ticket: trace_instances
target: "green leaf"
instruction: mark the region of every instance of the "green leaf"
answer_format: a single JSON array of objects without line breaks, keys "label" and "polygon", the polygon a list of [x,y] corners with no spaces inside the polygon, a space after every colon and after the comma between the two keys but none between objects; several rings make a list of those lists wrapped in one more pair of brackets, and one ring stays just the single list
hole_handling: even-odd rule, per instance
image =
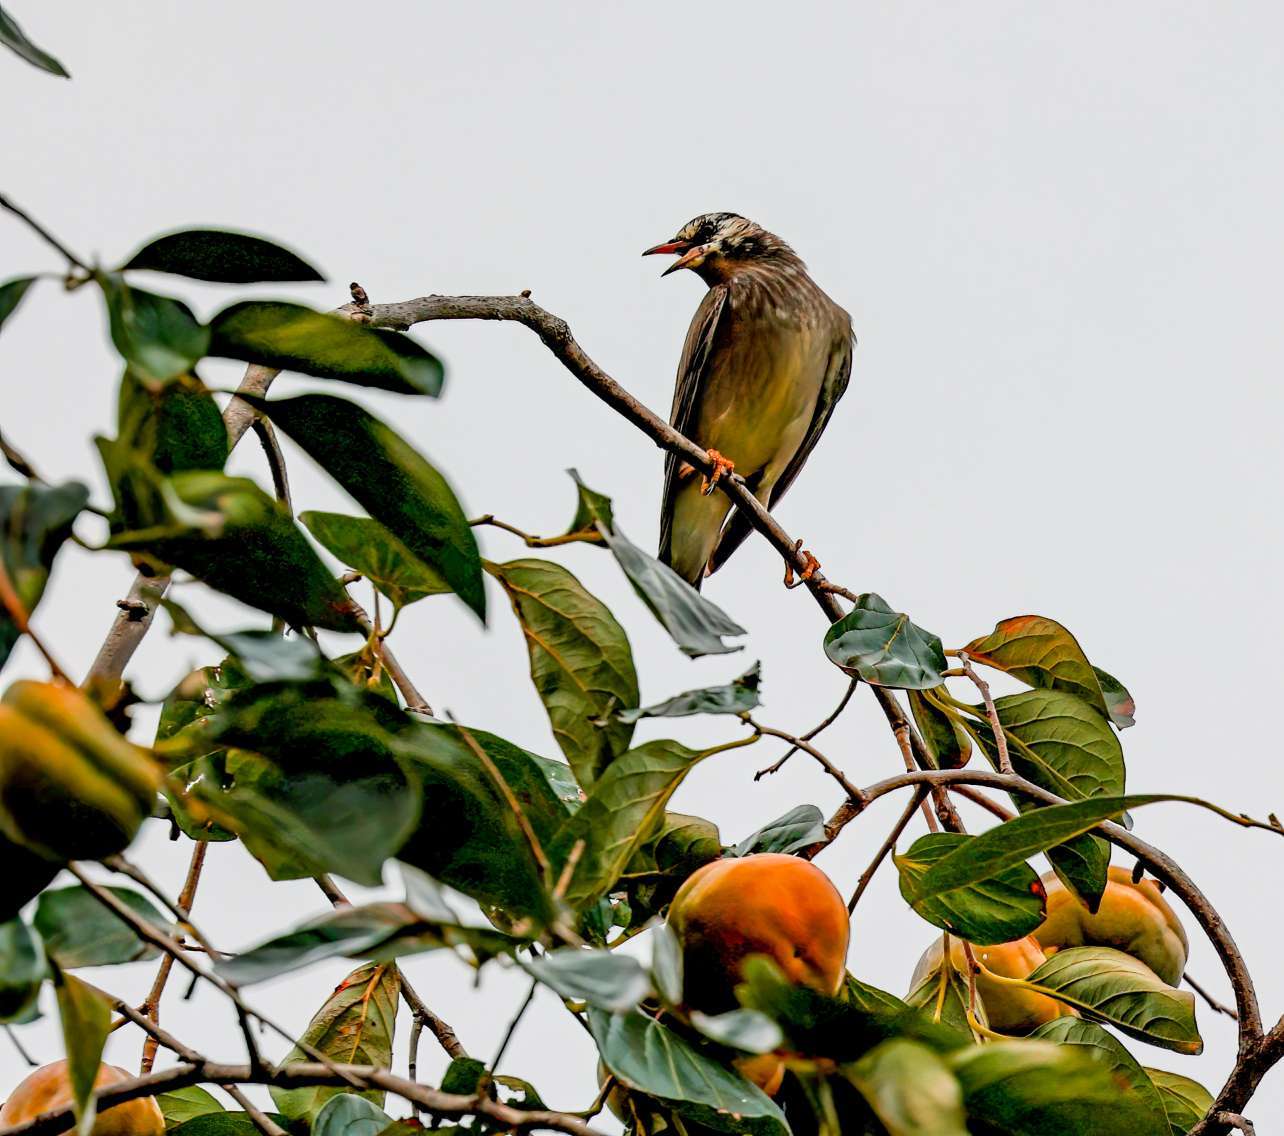
[{"label": "green leaf", "polygon": [[468,948],[477,962],[511,952],[520,942],[493,929],[467,927],[451,915],[445,921],[425,918],[405,903],[379,902],[364,905],[338,908],[243,952],[219,961],[215,968],[227,980],[241,986],[251,985],[334,957],[371,958],[383,961],[436,949]]},{"label": "green leaf", "polygon": [[172,490],[168,522],[149,528],[118,533],[107,546],[146,553],[160,564],[177,565],[219,591],[279,617],[294,626],[310,626],[339,631],[359,631],[345,591],[326,568],[288,513],[251,481],[208,471],[188,471],[175,474],[165,482]]},{"label": "green leaf", "polygon": [[31,65],[60,77],[70,78],[69,74],[60,62],[37,46],[25,35],[17,23],[4,10],[0,8],[0,42],[12,50]]},{"label": "green leaf", "polygon": [[651,972],[654,988],[665,1005],[673,1007],[681,1006],[683,999],[683,970],[682,949],[675,933],[666,921],[657,925],[652,934],[652,953]]},{"label": "green leaf", "polygon": [[209,329],[200,324],[189,308],[180,301],[128,286],[119,275],[98,272],[95,277],[101,288],[106,302],[111,339],[117,350],[129,365],[150,380],[161,382],[189,371],[209,350],[211,341]]},{"label": "green leaf", "polygon": [[299,519],[318,542],[342,562],[359,572],[373,584],[399,609],[430,595],[450,593],[453,589],[440,573],[415,555],[382,524],[369,518],[322,512],[310,511],[299,514]]},{"label": "green leaf", "polygon": [[740,714],[759,706],[760,663],[756,662],[750,669],[728,684],[686,691],[650,707],[622,711],[618,716],[623,722],[636,722],[647,717],[682,717],[700,714]]},{"label": "green leaf", "polygon": [[323,281],[324,277],[314,268],[290,251],[264,238],[237,232],[209,229],[192,229],[169,233],[151,240],[130,258],[118,271],[147,270],[168,273],[205,281],[228,283]]},{"label": "green leaf", "polygon": [[526,638],[533,681],[548,714],[556,740],[566,756],[579,783],[587,792],[618,755],[627,749],[634,727],[617,719],[616,712],[638,706],[638,681],[626,633],[605,605],[585,589],[573,575],[558,565],[534,558],[486,565],[505,589]]},{"label": "green leaf", "polygon": [[197,1085],[193,1085],[158,1094],[155,1098],[165,1120],[167,1129],[173,1129],[197,1117],[222,1113],[226,1111],[221,1103],[205,1089]]},{"label": "green leaf", "polygon": [[[144,942],[127,923],[100,902],[83,886],[76,886],[50,890],[41,893],[33,918],[33,925],[43,940],[48,953],[63,969],[118,964],[157,958],[160,953],[158,949]],[[149,900],[136,891],[121,887],[107,887],[108,891],[140,917],[160,930],[171,933],[171,925]]]},{"label": "green leaf", "polygon": [[892,854],[899,873],[901,895],[929,923],[978,945],[990,945],[1009,942],[1032,933],[1042,922],[1046,913],[1046,893],[1038,875],[1023,861],[987,879],[927,900],[918,900],[917,893],[919,882],[934,864],[975,838],[964,834],[941,832],[922,835],[904,855]]},{"label": "green leaf", "polygon": [[1082,1047],[1104,1064],[1114,1081],[1126,1095],[1136,1098],[1137,1104],[1135,1111],[1139,1117],[1146,1116],[1146,1122],[1135,1131],[1135,1136],[1170,1136],[1162,1097],[1147,1074],[1128,1050],[1108,1031],[1094,1022],[1072,1017],[1059,1017],[1038,1027],[1031,1036],[1052,1041],[1058,1044]]},{"label": "green leaf", "polygon": [[864,1097],[890,1136],[968,1136],[961,1087],[946,1062],[929,1048],[907,1039],[894,1038],[875,1047],[857,1062],[842,1069],[842,1074]]},{"label": "green leaf", "polygon": [[[43,594],[54,558],[72,531],[73,523],[88,502],[88,489],[80,482],[69,482],[56,486],[26,485],[0,485],[0,557],[18,598],[29,616],[34,611]],[[0,604],[0,668],[4,664],[19,636],[19,630],[6,610]]]},{"label": "green leaf", "polygon": [[1127,689],[1119,681],[1103,670],[1094,666],[1093,670],[1100,684],[1106,703],[1109,716],[1116,727],[1122,729],[1135,725],[1135,701]]},{"label": "green leaf", "polygon": [[1136,1136],[1145,1131],[1149,1119],[1143,1103],[1113,1079],[1106,1064],[1095,1059],[1079,1045],[1058,1045],[1039,1040],[1016,1040],[966,1047],[952,1056],[951,1066],[963,1090],[968,1119],[980,1132],[1032,1136],[1091,1132],[1092,1136]]},{"label": "green leaf", "polygon": [[708,1057],[663,1024],[637,1011],[613,1015],[593,1008],[589,1012],[589,1026],[604,1064],[625,1087],[665,1101],[683,1115],[720,1131],[734,1131],[773,1136],[784,1136],[790,1131],[783,1115],[771,1099],[737,1073]]},{"label": "green leaf", "polygon": [[[390,1067],[392,1062],[392,1045],[400,987],[397,967],[386,964],[370,964],[358,968],[348,975],[313,1017],[301,1040],[337,1062]],[[313,1087],[290,1089],[272,1087],[270,1091],[277,1108],[292,1122],[302,1121],[313,1124],[327,1101],[346,1090],[335,1087]],[[301,1049],[294,1047],[281,1064],[309,1060]],[[374,1090],[359,1094],[378,1106],[383,1104],[385,1093]]]},{"label": "green leaf", "polygon": [[422,562],[437,573],[480,618],[485,619],[485,598],[481,562],[473,532],[460,504],[445,478],[410,444],[388,426],[356,404],[331,396],[316,394],[281,400],[247,398],[300,446]]},{"label": "green leaf", "polygon": [[911,689],[908,693],[909,705],[920,734],[937,768],[947,769],[961,768],[968,763],[972,752],[972,744],[968,734],[959,721],[946,712],[930,693]]},{"label": "green leaf", "polygon": [[946,661],[940,639],[915,625],[906,615],[893,611],[881,597],[872,592],[861,596],[852,611],[831,626],[824,637],[824,649],[828,658],[843,670],[871,684],[903,689],[927,689],[942,685]]},{"label": "green leaf", "polygon": [[528,756],[544,775],[555,796],[571,811],[578,809],[585,799],[585,794],[576,781],[569,765],[564,761],[530,753]]},{"label": "green leaf", "polygon": [[[942,952],[936,966],[928,971],[906,996],[907,1004],[928,1014],[933,1021],[952,1028],[965,1035],[975,1035],[974,1027],[968,1019],[971,997],[966,976],[954,965],[950,956]],[[971,1006],[973,1016],[983,1026],[989,1026],[990,1022],[982,999],[978,997]]]},{"label": "green leaf", "polygon": [[[4,325],[5,321],[12,315],[24,298],[26,293],[37,278],[31,276],[15,278],[0,284],[0,328]],[[4,18],[2,10],[0,10],[0,23]]]},{"label": "green leaf", "polygon": [[[259,1136],[261,1131],[248,1114],[241,1111],[221,1111],[196,1116],[168,1130],[167,1136]],[[280,1126],[284,1126],[288,1123],[287,1118],[277,1113],[265,1113],[272,1121]]]},{"label": "green leaf", "polygon": [[214,715],[173,737],[160,752],[178,763],[193,762],[187,796],[207,809],[209,818],[236,832],[276,880],[334,872],[371,887],[380,884],[383,863],[398,851],[420,821],[420,783],[412,763],[402,755],[398,734],[409,723],[405,716],[381,697],[359,690],[339,675],[314,683],[270,683],[245,688],[228,695]]},{"label": "green leaf", "polygon": [[1204,1048],[1195,1022],[1194,994],[1168,986],[1140,961],[1120,951],[1103,947],[1076,947],[1057,951],[1025,980],[1089,1017],[1111,1025],[1130,1036],[1178,1052],[1197,1054]]},{"label": "green leaf", "polygon": [[1076,639],[1064,626],[1049,618],[1035,615],[1022,615],[1000,621],[989,635],[974,640],[963,649],[972,660],[1011,674],[1032,687],[1059,690],[1082,699],[1103,715],[1107,715],[1107,706],[1100,683],[1093,668]]},{"label": "green leaf", "polygon": [[93,1091],[111,1021],[111,1007],[102,995],[70,974],[54,969],[54,985],[58,1005],[78,1133],[87,1136],[92,1127],[95,1113]]},{"label": "green leaf", "polygon": [[1182,1075],[1146,1067],[1147,1073],[1159,1094],[1164,1108],[1171,1136],[1185,1136],[1211,1108],[1214,1102],[1212,1094],[1199,1083]]},{"label": "green leaf", "polygon": [[581,808],[565,822],[554,841],[554,858],[563,863],[577,843],[583,840],[583,850],[565,893],[566,900],[578,909],[588,905],[611,889],[635,853],[660,824],[666,805],[689,770],[712,751],[694,751],[673,741],[656,740],[632,750],[615,760],[593,787]]},{"label": "green leaf", "polygon": [[439,360],[410,337],[397,332],[368,327],[348,319],[286,302],[246,301],[230,305],[214,317],[210,325],[212,336],[208,354],[320,377],[346,381],[405,394],[440,395],[445,372]]},{"label": "green leaf", "polygon": [[755,1054],[766,1054],[782,1047],[785,1041],[782,1030],[771,1018],[757,1010],[741,1008],[715,1015],[692,1011],[690,1015],[691,1024],[704,1036],[722,1045]]},{"label": "green leaf", "polygon": [[[542,849],[548,854],[555,836],[570,814],[556,797],[536,756],[482,730],[467,730],[467,736],[454,724],[413,723],[399,738],[401,752],[411,761],[422,786],[422,814],[419,824],[399,853],[399,858],[488,906],[498,907],[510,918],[532,917],[542,923],[553,915],[550,891],[554,881],[547,880],[507,797],[511,793]],[[469,740],[483,752],[492,769],[477,754]]]},{"label": "green leaf", "polygon": [[632,1009],[650,993],[651,983],[647,972],[635,958],[606,950],[566,947],[552,951],[521,964],[526,971],[566,999],[585,1002],[609,1012],[620,1012]]},{"label": "green leaf", "polygon": [[595,531],[612,553],[636,593],[685,654],[692,657],[738,651],[742,646],[724,643],[724,638],[748,633],[716,605],[669,567],[643,551],[627,539],[615,523],[610,499],[584,485],[576,471],[570,470],[579,492],[578,507],[570,532]]},{"label": "green leaf", "polygon": [[990,878],[1036,854],[1090,830],[1103,821],[1114,818],[1127,809],[1157,802],[1189,799],[1163,794],[1101,797],[1060,805],[1043,807],[1015,818],[982,833],[936,862],[918,882],[916,900],[921,902]]},{"label": "green leaf", "polygon": [[22,1019],[36,1003],[43,980],[49,973],[39,940],[21,919],[14,918],[0,925],[0,1023]]},{"label": "green leaf", "polygon": [[378,1107],[363,1097],[347,1092],[341,1092],[329,1099],[317,1115],[311,1127],[311,1136],[380,1136],[392,1123],[391,1118]]},{"label": "green leaf", "polygon": [[739,842],[732,851],[736,857],[768,852],[788,854],[827,840],[824,829],[825,817],[815,805],[805,804],[796,807]]}]

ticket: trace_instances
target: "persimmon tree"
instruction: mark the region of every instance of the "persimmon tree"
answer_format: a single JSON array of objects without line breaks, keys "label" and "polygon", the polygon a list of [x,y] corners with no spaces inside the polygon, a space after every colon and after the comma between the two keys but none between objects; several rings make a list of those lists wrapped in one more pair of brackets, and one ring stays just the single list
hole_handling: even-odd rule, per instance
[{"label": "persimmon tree", "polygon": [[[632,1133],[1127,1134],[1249,1132],[1242,1114],[1263,1074],[1284,1055],[1284,1022],[1265,1027],[1250,974],[1220,913],[1171,857],[1133,834],[1128,813],[1157,805],[1209,809],[1237,826],[1284,830],[1196,798],[1128,790],[1121,738],[1134,710],[1124,683],[1092,664],[1071,632],[1050,618],[1020,614],[952,649],[872,592],[855,593],[806,568],[807,556],[735,474],[717,482],[817,604],[816,648],[851,678],[846,697],[827,722],[799,736],[760,720],[757,671],[643,707],[627,634],[610,610],[557,561],[564,544],[600,546],[685,655],[728,653],[745,633],[729,615],[628,539],[610,499],[577,476],[567,486],[568,527],[540,537],[555,518],[468,518],[446,473],[392,426],[342,394],[280,395],[272,386],[282,371],[429,399],[441,392],[444,367],[407,330],[440,319],[506,320],[531,329],[577,382],[659,446],[708,471],[707,454],[632,397],[583,351],[564,322],[523,296],[441,296],[374,304],[357,284],[338,311],[235,298],[205,324],[177,297],[139,288],[138,271],[219,283],[321,281],[306,260],[261,236],[193,229],[156,237],[110,268],[79,257],[30,213],[0,196],[0,207],[44,238],[63,266],[0,284],[0,325],[60,289],[98,292],[120,362],[118,418],[96,441],[102,468],[52,483],[24,449],[20,422],[5,421],[0,447],[13,475],[0,489],[0,667],[26,635],[49,666],[46,681],[10,681],[0,701],[0,1020],[15,1038],[39,1012],[57,1012],[65,1040],[70,1099],[0,1128],[0,1136],[59,1132],[123,1102],[152,1097],[177,1133],[401,1133],[419,1129],[592,1133],[607,1102]],[[814,983],[793,939],[728,959],[723,1003],[705,1012],[683,973],[692,916],[664,921],[684,882],[713,863],[769,854],[825,863],[873,801],[895,794],[905,806],[847,905],[852,913],[876,871],[897,872],[903,899],[939,936],[905,999],[846,974]],[[516,968],[557,994],[599,1050],[601,1092],[578,1111],[550,1111],[534,1086],[474,1057],[406,980],[399,958],[446,950],[475,968]],[[560,756],[533,754],[475,723],[438,716],[395,655],[399,611],[423,601],[464,604],[479,620],[516,619]],[[730,846],[712,822],[667,807],[693,766],[768,737],[821,766],[843,795],[832,816],[806,804]],[[208,843],[240,840],[270,881],[315,879],[321,915],[233,956],[214,950],[196,900]],[[78,683],[38,631],[41,595],[61,546],[74,540],[104,558],[131,558],[139,573],[89,673]],[[1186,954],[1182,919],[1211,942],[1234,992],[1239,1054],[1218,1092],[1143,1064],[1143,1046],[1198,1053],[1195,995],[1179,987]],[[142,689],[168,688],[155,738],[126,740],[137,696],[126,668],[156,618],[203,644],[209,664],[187,675],[148,675]],[[161,1002],[176,970],[231,1001],[242,1027],[241,1051],[218,1054],[162,1025]],[[298,1036],[255,1007],[254,984],[338,956],[356,967]],[[854,697],[873,697],[887,720],[887,777],[860,786],[817,739]],[[278,430],[313,458],[361,511],[319,513],[292,499]],[[129,849],[143,824],[168,824],[190,858],[182,893],[167,895]],[[176,575],[263,612],[255,627],[213,628],[168,591]],[[638,720],[721,715],[726,740],[699,751],[667,739],[632,745]],[[106,1037],[117,1027],[139,1033],[140,1069],[94,1088]],[[141,1006],[112,994],[109,966],[155,958],[156,980]],[[198,375],[205,357],[244,361],[245,379],[222,407]],[[229,450],[252,431],[265,454],[264,484],[224,472]],[[497,526],[531,552],[506,562],[482,559],[475,532]],[[402,900],[349,904],[341,882],[401,881]],[[439,1085],[416,1075],[425,1031],[452,1059]],[[0,38],[37,66],[58,67],[0,11]],[[981,804],[995,823],[969,834],[955,805]],[[412,1020],[409,1052],[394,1059],[391,1036],[399,1013]],[[993,698],[987,669],[1018,679],[1026,691]],[[642,934],[652,943],[650,966],[615,948]],[[265,1114],[240,1089],[268,1085],[276,1111]],[[264,1029],[290,1051],[272,1061],[259,1048]],[[702,942],[701,971],[717,966],[716,936]],[[1028,861],[1038,855],[1053,868],[1042,880]],[[749,1072],[767,1054],[771,1083]]]}]

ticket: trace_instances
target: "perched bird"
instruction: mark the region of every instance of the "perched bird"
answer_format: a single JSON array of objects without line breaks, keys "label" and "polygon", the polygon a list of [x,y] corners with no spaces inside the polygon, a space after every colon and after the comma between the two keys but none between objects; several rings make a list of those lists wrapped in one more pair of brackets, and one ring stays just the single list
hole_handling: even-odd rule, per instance
[{"label": "perched bird", "polygon": [[810,277],[803,262],[784,241],[738,214],[720,212],[697,216],[668,241],[648,249],[643,255],[682,254],[663,275],[685,268],[696,272],[710,287],[692,319],[679,364],[670,423],[706,450],[715,469],[711,478],[695,478],[693,468],[671,453],[666,459],[659,558],[695,586],[725,562],[752,529],[745,517],[735,512],[727,495],[711,493],[719,477],[734,469],[762,503],[770,509],[790,487],[820,437],[848,383],[854,342],[850,318]]}]

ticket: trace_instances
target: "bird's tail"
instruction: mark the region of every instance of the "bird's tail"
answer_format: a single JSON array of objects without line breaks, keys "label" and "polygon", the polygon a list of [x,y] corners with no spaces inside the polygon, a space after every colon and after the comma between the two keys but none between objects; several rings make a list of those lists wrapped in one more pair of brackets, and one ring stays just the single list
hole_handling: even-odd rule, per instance
[{"label": "bird's tail", "polygon": [[671,512],[662,521],[660,560],[670,566],[684,579],[698,589],[704,577],[708,563],[718,542],[731,503],[723,493],[702,496],[700,478],[692,477],[671,499]]}]

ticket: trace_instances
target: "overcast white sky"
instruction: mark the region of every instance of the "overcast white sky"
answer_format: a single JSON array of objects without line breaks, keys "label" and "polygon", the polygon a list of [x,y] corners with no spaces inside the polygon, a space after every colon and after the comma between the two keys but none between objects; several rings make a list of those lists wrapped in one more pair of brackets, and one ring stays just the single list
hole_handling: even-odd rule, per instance
[{"label": "overcast white sky", "polygon": [[[287,242],[321,266],[333,283],[292,293],[329,308],[359,279],[377,302],[432,292],[507,293],[530,287],[606,369],[655,409],[667,410],[679,347],[703,284],[637,255],[698,212],[745,212],[791,241],[854,320],[859,339],[850,392],[779,516],[847,587],[876,591],[957,647],[1006,616],[1032,611],[1060,619],[1138,698],[1138,726],[1123,736],[1133,789],[1201,794],[1260,814],[1284,804],[1278,752],[1280,519],[1279,267],[1284,257],[1284,72],[1278,64],[1284,18],[1275,4],[769,4],[295,3],[14,0],[7,7],[75,76],[67,84],[0,57],[2,186],[78,251],[119,259],[151,233],[191,223],[250,228]],[[416,334],[449,362],[448,392],[440,402],[362,395],[450,474],[467,506],[538,532],[561,528],[573,509],[567,466],[615,498],[617,517],[636,541],[654,541],[662,462],[656,449],[577,386],[523,328],[483,324],[422,327]],[[800,732],[826,715],[845,683],[819,651],[824,624],[809,596],[781,589],[779,560],[754,539],[707,588],[752,634],[745,655],[686,661],[647,615],[604,553],[573,548],[559,558],[614,607],[630,632],[646,700],[735,675],[754,657],[764,660],[766,722]],[[43,284],[0,337],[4,429],[50,476],[89,476],[106,499],[90,436],[113,429],[116,368],[91,290],[68,297]],[[393,642],[431,702],[539,752],[556,753],[511,615],[496,590],[487,631],[447,598],[410,608]],[[1253,968],[1268,1021],[1284,1010],[1275,879],[1284,844],[1180,805],[1140,811],[1137,831],[1172,852],[1221,910]],[[675,804],[717,820],[729,842],[802,801],[833,807],[835,790],[799,756],[776,779],[754,784],[750,773],[777,753],[762,745],[709,761],[691,776]],[[324,908],[311,884],[272,885],[239,847],[216,845],[195,910],[231,949]],[[67,551],[37,623],[74,672],[86,669],[131,577],[126,562]],[[553,1106],[584,1108],[595,1089],[589,1042],[551,999],[542,997],[517,1033],[503,1070],[530,1078]],[[479,1057],[492,1053],[525,983],[488,969],[477,992],[461,965],[428,957],[407,963],[418,989]],[[892,870],[883,870],[857,910],[850,964],[859,976],[900,994],[932,930],[902,906]],[[860,782],[897,770],[901,761],[870,696],[862,692],[824,746]],[[240,1054],[233,1018],[204,990],[189,1004],[173,982],[165,1024],[223,1057]],[[252,992],[256,1001],[299,1029],[347,967],[340,962]],[[1192,1060],[1134,1045],[1145,1061],[1219,1085],[1233,1058],[1233,1024],[1199,1007],[1207,1054]],[[849,890],[901,805],[873,808],[819,862]],[[152,697],[214,652],[154,633],[131,672]],[[25,229],[0,217],[3,275],[60,265]],[[298,508],[352,507],[296,450],[290,452]],[[187,856],[158,830],[135,852],[176,887]],[[139,998],[153,972],[150,965],[97,972],[96,981]],[[1196,941],[1190,970],[1221,995],[1228,992],[1211,949]],[[1273,1074],[1251,1111],[1261,1121],[1284,1111],[1284,1077]],[[731,737],[739,727],[686,720],[671,727],[686,742]],[[484,553],[500,560],[525,551],[505,534],[483,531]],[[53,1024],[23,1031],[40,1060],[57,1055]],[[109,1056],[134,1066],[140,1041],[121,1030]],[[207,314],[230,293],[189,287],[184,293]],[[0,1087],[24,1071],[0,1037]],[[267,481],[259,455],[247,446],[233,466]],[[5,678],[40,669],[24,649]],[[209,365],[206,380],[230,385],[235,369]],[[440,1057],[426,1038],[421,1069],[435,1075]],[[210,602],[230,626],[250,613]]]}]

